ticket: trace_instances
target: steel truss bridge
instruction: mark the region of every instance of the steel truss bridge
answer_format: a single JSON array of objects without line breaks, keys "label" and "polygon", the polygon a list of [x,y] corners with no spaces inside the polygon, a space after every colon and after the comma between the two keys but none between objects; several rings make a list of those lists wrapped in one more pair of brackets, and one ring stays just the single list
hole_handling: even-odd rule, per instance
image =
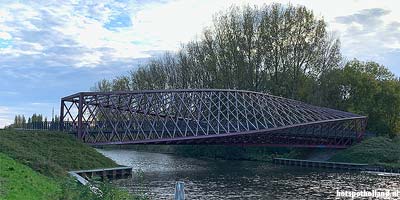
[{"label": "steel truss bridge", "polygon": [[296,147],[314,147],[345,148],[357,142],[362,138],[365,131],[367,118],[356,114],[310,105],[299,101],[251,91],[210,89],[183,89],[181,90],[160,90],[117,92],[82,92],[62,98],[60,118],[62,130],[75,133],[78,138],[86,143],[96,145],[119,144],[190,144],[199,145],[206,144],[239,145],[285,146]]}]

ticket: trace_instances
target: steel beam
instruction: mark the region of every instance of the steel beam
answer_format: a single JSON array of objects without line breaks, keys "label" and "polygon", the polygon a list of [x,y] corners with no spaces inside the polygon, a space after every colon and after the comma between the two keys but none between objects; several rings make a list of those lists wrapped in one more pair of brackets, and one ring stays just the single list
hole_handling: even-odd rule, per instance
[{"label": "steel beam", "polygon": [[[187,89],[183,90],[157,90],[118,92],[80,92],[61,99],[60,121],[65,123],[71,131],[75,132],[80,139],[87,143],[94,144],[143,144],[147,143],[162,144],[213,144],[236,145],[271,145],[340,147],[348,146],[362,139],[365,130],[367,117],[355,114],[311,105],[298,101],[257,92],[234,90],[206,89]],[[66,121],[64,117],[71,117],[70,121]]]}]

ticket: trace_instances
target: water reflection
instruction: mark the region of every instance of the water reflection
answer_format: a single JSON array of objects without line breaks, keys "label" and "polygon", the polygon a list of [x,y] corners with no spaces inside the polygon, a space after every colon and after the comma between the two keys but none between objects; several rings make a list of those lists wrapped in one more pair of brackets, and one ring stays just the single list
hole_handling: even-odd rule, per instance
[{"label": "water reflection", "polygon": [[174,185],[176,181],[185,181],[185,191],[187,199],[334,199],[336,196],[336,190],[346,190],[353,191],[357,190],[386,189],[400,189],[400,177],[383,177],[360,173],[339,172],[333,171],[287,167],[277,166],[261,162],[239,161],[202,160],[165,154],[141,152],[130,150],[97,150],[116,161],[119,164],[133,166],[133,171],[142,170],[144,173],[144,180],[139,184],[136,178],[116,181],[115,184],[126,188],[131,191],[142,192],[146,193],[153,199],[172,199],[174,191]]}]

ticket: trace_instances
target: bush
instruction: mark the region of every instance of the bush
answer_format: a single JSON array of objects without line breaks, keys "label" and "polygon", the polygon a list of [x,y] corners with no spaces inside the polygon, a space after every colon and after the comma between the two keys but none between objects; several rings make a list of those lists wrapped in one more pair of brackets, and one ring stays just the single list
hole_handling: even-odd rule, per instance
[{"label": "bush", "polygon": [[396,167],[400,167],[400,138],[391,139],[386,137],[377,137],[373,138],[367,139],[360,143],[340,152],[331,158],[331,161],[344,162],[362,163],[366,163],[374,165],[382,165]]}]

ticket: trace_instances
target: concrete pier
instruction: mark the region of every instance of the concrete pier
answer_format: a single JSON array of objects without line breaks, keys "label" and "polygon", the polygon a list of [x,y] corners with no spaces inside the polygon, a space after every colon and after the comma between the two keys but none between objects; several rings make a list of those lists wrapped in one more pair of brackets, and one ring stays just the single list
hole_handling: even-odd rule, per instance
[{"label": "concrete pier", "polygon": [[[75,177],[80,182],[85,185],[86,185],[87,181],[88,180],[95,177],[99,177],[102,181],[105,180],[112,180],[128,178],[132,177],[132,167],[120,166],[122,167],[108,168],[96,169],[86,170],[70,171],[69,173],[70,175]],[[84,180],[81,179],[83,178]]]}]

